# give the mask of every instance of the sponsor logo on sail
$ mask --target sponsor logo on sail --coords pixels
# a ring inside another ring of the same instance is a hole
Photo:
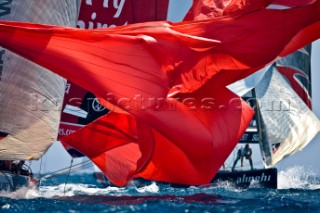
[[[84,29],[103,28],[110,28],[115,27],[120,24],[121,25],[127,25],[129,21],[124,21],[125,17],[121,17],[122,12],[126,1],[124,0],[105,0],[101,1],[93,0],[87,0],[83,3],[85,3],[82,7],[88,9],[83,9],[84,12],[81,13],[78,20],[77,25],[80,28]],[[113,14],[111,15],[113,16],[108,18],[104,16],[107,14]],[[106,23],[107,19],[109,21],[114,21],[114,23]],[[102,5],[98,7],[97,4],[102,4]]]
[[[106,110],[106,108],[100,104],[99,100],[96,98],[95,98],[92,103],[92,107],[94,111],[99,112]]]
[[[0,82],[2,78],[3,66],[4,68],[4,62],[3,58],[5,54],[5,50],[3,49],[1,50],[0,51]]]
[[[2,16],[9,15],[11,12],[11,5],[13,0],[5,0],[1,2],[0,3],[0,17]],[[5,54],[5,49],[1,49],[0,52],[0,82],[2,78],[3,67],[4,65],[4,61],[3,58]]]
[[[251,183],[249,182],[254,181],[265,182],[270,181],[271,177],[271,175],[266,175],[264,172],[260,175],[252,176],[248,176],[245,174],[242,175],[242,177],[238,177],[236,181],[237,184],[244,183]]]

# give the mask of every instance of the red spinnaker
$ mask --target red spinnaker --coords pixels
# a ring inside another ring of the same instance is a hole
[[[129,178],[136,177],[193,185],[208,183],[215,174],[240,138],[252,118],[253,112],[247,104],[241,102],[239,98],[226,89],[225,86],[248,75],[283,55],[302,47],[311,38],[319,38],[320,6],[318,0],[315,4],[283,11],[262,9],[232,18],[224,18],[185,22],[174,24],[166,22],[152,22],[125,26],[112,29],[84,30],[60,27],[12,22],[0,22],[0,44],[5,47],[69,79],[107,101],[110,111],[113,105],[125,115],[117,114],[113,117],[108,115],[91,124],[95,132],[101,128],[101,137],[97,137],[95,145],[99,139],[108,139],[107,131],[114,131],[116,140],[109,139],[110,143],[103,142],[104,152],[92,150],[87,154],[96,164],[106,168],[107,177],[116,185],[124,185]],[[118,116],[129,125],[112,126]],[[297,35],[302,35],[294,44],[290,43]],[[167,98],[173,91],[176,95],[172,98]],[[98,126],[103,120],[105,125]]]

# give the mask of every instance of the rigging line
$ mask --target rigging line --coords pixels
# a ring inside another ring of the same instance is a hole
[[[86,164],[84,165],[74,166],[71,168],[71,172],[73,172],[77,171],[82,170],[82,168],[89,166],[91,166],[91,164]],[[65,174],[68,172],[66,171],[61,171],[61,172],[57,174]]]
[[[93,166],[93,163],[92,165],[88,164],[89,165],[86,165],[82,167],[76,168],[71,170],[71,174],[72,173],[83,170],[89,168]]]
[[[40,161],[39,174],[39,176],[41,176],[42,162],[43,155],[42,157],[41,155]]]
[[[41,177],[42,163],[43,156],[41,156],[40,161],[39,173],[39,177]],[[41,178],[39,178],[39,182],[38,183],[40,184],[38,184],[40,188],[41,184]]]
[[[71,158],[71,163],[69,168],[69,172],[64,186],[64,194],[65,196],[65,191],[66,185],[68,181],[70,174],[70,173],[72,166],[73,162],[73,158]]]
[[[60,176],[62,176],[66,174],[68,174],[68,172],[63,172],[65,173],[60,173],[55,175],[49,176],[51,177],[46,177],[46,179],[53,178]],[[89,166],[82,168],[84,169],[81,168],[80,168],[76,170],[71,170],[70,173],[74,173],[78,171],[82,171],[80,170],[86,169],[92,167],[90,164]]]
[[[89,164],[87,163],[91,164],[93,163],[89,160],[86,161],[84,161],[77,164],[75,164],[71,167],[81,166],[83,164],[84,165],[85,164]],[[65,167],[65,168],[60,169],[54,172],[48,174],[58,173],[57,172],[69,169],[69,167]]]
[[[77,167],[73,167],[71,171],[74,172],[74,171],[78,171],[83,170],[83,169],[92,167],[93,166],[92,162],[91,164],[87,163],[89,164],[85,164]]]
[[[61,171],[59,173],[55,172],[52,173],[44,176],[39,179],[47,179],[56,177],[64,175],[70,172],[71,173],[72,173],[83,170],[89,168],[93,166],[93,163],[91,162],[89,162],[83,165],[78,165],[76,168],[76,165],[71,166],[73,167],[72,169],[68,171],[67,170],[67,169],[71,169],[69,168],[63,169],[65,170],[66,170],[66,171]],[[54,174],[55,173],[57,174]]]
[[[80,165],[76,167],[73,167],[71,171],[73,172],[82,170],[88,168],[92,167],[93,165],[93,163],[89,162],[91,163],[85,163],[87,164]]]
[[[66,167],[61,169],[60,169],[50,173],[49,173],[44,176],[51,176],[53,174],[63,172],[68,170],[69,168],[70,167]],[[89,160],[73,165],[73,167],[80,166],[82,165],[80,164],[85,164],[90,163],[91,164],[93,163]]]
[[[72,170],[72,173],[83,170],[89,168],[90,168],[94,165],[93,164],[89,165],[89,164],[82,167],[75,169]]]

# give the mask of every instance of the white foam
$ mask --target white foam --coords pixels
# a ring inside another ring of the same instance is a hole
[[[64,197],[70,197],[80,195],[112,195],[119,196],[124,195],[132,193],[132,189],[133,190],[139,193],[159,193],[159,186],[154,182],[149,185],[140,188],[134,187],[117,187],[97,188],[96,186],[88,184],[61,184],[54,186],[41,186],[37,189],[22,188],[18,190],[11,192],[0,192],[0,197],[6,197],[14,199],[32,199],[41,197],[45,198]]]
[[[61,197],[65,196],[86,195],[99,195],[118,194],[122,194],[128,191],[129,190],[125,188],[113,187],[101,188],[97,188],[91,185],[83,184],[70,184],[64,185],[66,184],[61,184],[57,186],[41,186],[39,189],[39,196],[49,198],[57,196]]]
[[[26,188],[22,188],[13,192],[1,191],[0,194],[1,197],[16,198],[24,198],[26,193],[27,188],[26,190]]]
[[[156,186],[158,185],[154,182],[150,183],[152,184],[143,187],[137,188],[135,189],[140,193],[145,193],[147,192],[152,193],[158,193],[159,191],[159,186]]]
[[[10,209],[11,205],[10,204],[6,204],[2,206],[2,209],[6,209],[4,210]]]
[[[309,189],[311,190],[320,189],[320,183],[316,181],[315,182],[314,176],[315,178],[315,174],[312,170],[298,166],[296,166],[287,169],[278,173],[278,188],[281,189]]]

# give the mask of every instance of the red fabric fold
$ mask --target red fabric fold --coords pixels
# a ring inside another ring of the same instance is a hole
[[[185,21],[194,20],[204,20],[210,18],[216,18],[229,16],[236,16],[244,14],[249,13],[256,10],[262,9],[269,5],[269,4],[275,0],[258,0],[260,1],[254,0],[194,0],[192,6],[186,15],[184,19]]]
[[[150,160],[153,150],[153,139],[149,127],[135,120],[132,115],[111,112],[106,115],[101,117],[72,134],[61,138],[62,142],[72,146],[92,160],[105,174],[114,184],[121,186],[125,185],[136,173],[145,167],[145,162]]]
[[[146,179],[183,184],[198,185],[210,182],[213,177],[239,140],[246,129],[254,113],[248,105],[224,87],[213,89],[213,80],[194,93],[179,95],[172,99],[168,99],[165,107],[156,112],[157,118],[152,125],[136,120],[131,115],[111,112],[71,135],[61,138],[62,142],[69,144],[88,156],[105,174],[115,185],[124,186],[129,180],[135,177],[141,177]],[[169,126],[163,132],[157,131],[159,125]]]

